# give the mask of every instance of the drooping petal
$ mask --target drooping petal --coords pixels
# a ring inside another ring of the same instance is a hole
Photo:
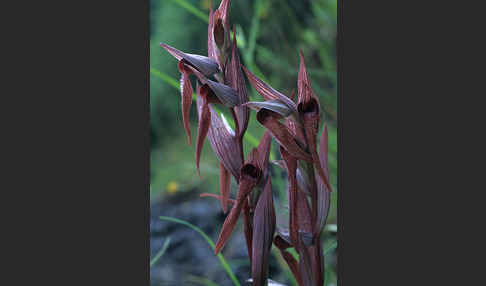
[[[256,148],[253,148],[248,157],[240,172],[240,176],[239,189],[237,194],[236,205],[235,204],[226,218],[216,244],[215,249],[216,256],[224,246],[231,234],[236,224],[243,206],[247,197],[260,180],[262,172],[257,160],[258,156],[258,152]]]
[[[289,98],[276,90],[260,79],[242,65],[241,66],[245,72],[251,84],[264,99],[269,100],[279,100],[285,104],[291,109],[292,113],[296,113],[297,109],[296,104]]]
[[[215,60],[208,57],[203,56],[194,54],[185,53],[170,46],[166,44],[162,43],[160,45],[170,53],[174,57],[179,61],[182,59],[186,60],[189,64],[202,73],[206,76],[212,75],[220,71],[218,64]]]
[[[270,131],[272,135],[280,145],[284,147],[291,155],[299,159],[306,160],[304,161],[312,162],[312,156],[308,153],[299,145],[294,137],[285,125],[279,122],[278,119],[279,115],[272,111],[265,109],[261,109],[257,114],[257,119],[266,129]]]
[[[202,193],[201,192],[200,197],[212,197],[216,198],[221,201],[223,200],[221,199],[223,199],[221,195],[219,195],[211,193]],[[237,202],[233,199],[228,199],[228,203],[233,205]]]
[[[252,270],[253,286],[264,286],[267,279],[270,254],[271,247],[275,230],[276,219],[273,201],[271,180],[269,176],[263,192],[260,196],[255,209],[253,220],[254,231],[253,232],[253,250],[251,268]]]
[[[221,202],[224,214],[225,213],[227,213],[228,208],[228,204],[230,192],[230,187],[231,179],[230,172],[226,170],[226,169],[222,163],[220,161],[220,167],[219,165],[220,171],[220,175],[219,179],[220,183],[220,191],[222,198]]]
[[[292,111],[291,110],[288,106],[279,100],[267,100],[269,101],[259,102],[248,102],[243,105],[247,106],[256,111],[258,111],[263,108],[266,109],[270,110],[279,114],[283,118],[284,118],[290,115]]]
[[[188,142],[192,147],[192,137],[190,129],[189,115],[192,102],[192,97],[193,89],[189,77],[190,72],[184,67],[185,63],[185,59],[181,59],[178,64],[181,75],[180,85],[181,93],[181,101],[182,113],[184,128],[188,138]]]
[[[198,130],[196,148],[196,165],[199,177],[200,175],[200,167],[199,169],[200,156],[204,142],[209,130],[211,117],[211,113],[209,107],[209,103],[205,94],[201,94],[197,97],[198,113],[199,115]]]
[[[245,238],[246,240],[248,253],[250,261],[252,261],[252,255],[253,249],[252,245],[253,229],[253,222],[251,212],[251,208],[249,205],[249,198],[247,198],[244,203],[243,206],[243,222]]]

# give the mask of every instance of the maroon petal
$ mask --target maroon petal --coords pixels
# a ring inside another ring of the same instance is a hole
[[[224,214],[225,213],[227,213],[229,196],[230,194],[230,187],[231,179],[230,172],[226,170],[226,169],[222,163],[220,161],[220,191],[222,198],[221,202]]]
[[[184,128],[188,138],[188,142],[192,147],[192,137],[190,129],[189,115],[192,102],[192,97],[193,89],[191,83],[189,79],[189,74],[190,74],[184,66],[185,59],[181,59],[179,62],[179,69],[181,72],[180,88],[181,90],[181,101],[182,113]]]
[[[200,96],[197,97],[198,112],[199,116],[198,129],[196,149],[196,165],[199,176],[200,176],[200,170],[199,166],[200,156],[205,139],[209,129],[211,117],[211,113],[209,107],[209,103],[207,99],[206,94],[199,92]]]
[[[266,130],[260,141],[260,142],[257,148],[258,148],[258,161],[260,166],[261,166],[263,173],[263,178],[267,179],[266,178],[268,174],[269,156],[270,155],[271,141],[272,138],[270,132]]]
[[[241,65],[247,76],[251,84],[264,99],[269,100],[279,100],[288,106],[292,111],[292,113],[296,113],[297,109],[295,103],[289,98],[276,90],[260,79],[242,65]]]
[[[174,48],[166,44],[162,43],[160,45],[170,53],[174,57],[178,60],[184,59],[192,66],[202,73],[206,76],[212,75],[220,71],[218,64],[215,60],[208,57],[203,56],[199,55],[185,53]]]
[[[215,247],[215,254],[217,255],[224,246],[231,234],[235,226],[240,214],[242,208],[244,204],[247,197],[260,180],[262,173],[257,161],[258,156],[257,149],[254,147],[248,156],[246,163],[241,167],[240,176],[239,189],[237,194],[236,205],[234,205],[229,214],[226,218],[224,223],[222,229]]]
[[[265,109],[261,109],[257,114],[257,119],[266,129],[270,131],[272,135],[280,145],[284,147],[291,155],[299,159],[307,161],[312,163],[312,157],[299,145],[294,137],[285,125],[279,122],[278,119],[279,115],[269,110]]]
[[[260,196],[254,213],[253,224],[254,227],[252,243],[253,250],[251,267],[252,271],[253,285],[258,286],[264,286],[267,280],[270,254],[271,247],[275,230],[276,219],[273,201],[271,180],[269,176],[263,192]]]

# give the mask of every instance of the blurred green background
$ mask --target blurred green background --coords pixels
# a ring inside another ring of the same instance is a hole
[[[302,49],[313,88],[320,99],[322,111],[321,118],[328,123],[329,139],[329,166],[334,190],[328,224],[331,232],[336,222],[337,176],[337,113],[336,34],[337,0],[298,1],[284,0],[265,0],[259,1],[231,0],[229,16],[231,25],[236,25],[239,49],[242,61],[245,66],[276,89],[289,96],[293,88],[297,89],[297,77],[299,65],[298,49]],[[194,195],[202,192],[219,193],[219,175],[218,162],[210,147],[209,142],[205,142],[201,160],[201,179],[197,174],[195,166],[195,148],[188,145],[183,128],[180,101],[179,81],[180,75],[177,68],[177,61],[159,46],[162,41],[185,52],[203,55],[207,55],[207,24],[209,0],[151,0],[150,7],[150,187],[151,205],[165,201],[175,196],[181,197]],[[279,169],[274,167],[272,183],[277,193],[281,198],[280,203],[284,203],[287,184]],[[255,119],[253,111],[247,133],[258,140],[263,134],[264,130]],[[194,104],[191,109],[191,126],[194,143],[197,133],[197,113]],[[253,88],[248,86],[252,100],[263,100]],[[245,154],[249,151],[255,142],[246,139],[245,144]],[[272,148],[274,159],[279,158],[278,149],[274,141]],[[328,285],[336,284],[334,272],[329,275]],[[217,9],[220,0],[213,0],[213,8]]]

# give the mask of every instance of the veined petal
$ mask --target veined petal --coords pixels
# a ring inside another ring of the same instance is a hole
[[[264,286],[267,279],[270,254],[271,247],[275,230],[276,219],[273,201],[271,180],[269,176],[263,192],[260,196],[253,217],[253,224],[254,228],[252,241],[253,245],[252,261],[251,265],[253,282],[253,286]]]
[[[330,192],[320,177],[316,175],[317,187],[317,218],[316,223],[314,227],[314,234],[317,235],[321,232],[325,225],[329,213],[330,203]],[[321,140],[319,148],[319,152],[320,162],[327,178],[329,177],[328,168],[327,161],[328,163],[328,141],[327,126],[325,125],[321,136]]]
[[[194,54],[185,53],[170,46],[166,44],[162,43],[160,45],[170,53],[174,57],[179,61],[182,59],[186,60],[189,64],[202,73],[206,76],[212,75],[220,71],[218,64],[215,60],[208,57],[203,56]]]
[[[189,74],[184,67],[184,61],[182,58],[179,63],[179,69],[181,72],[180,86],[181,92],[181,101],[182,113],[184,128],[188,138],[188,142],[192,147],[192,137],[190,129],[189,115],[192,102],[192,97],[193,89],[191,83],[189,79]]]
[[[206,82],[211,89],[218,98],[222,103],[224,105],[227,107],[233,107],[237,105],[239,105],[239,101],[237,93],[234,89],[228,86],[208,79],[207,82]]]
[[[306,160],[304,161],[312,162],[312,156],[308,153],[299,145],[294,137],[285,125],[279,122],[278,119],[279,115],[272,111],[265,109],[261,109],[257,114],[257,119],[266,129],[270,131],[272,135],[280,145],[284,147],[291,155],[299,159]]]
[[[209,107],[209,103],[205,94],[201,94],[197,98],[198,112],[199,116],[198,129],[196,149],[196,165],[199,176],[200,176],[200,167],[199,169],[200,156],[204,142],[209,130],[210,123],[211,117],[211,113]]]
[[[250,82],[250,83],[265,100],[279,100],[288,106],[292,111],[292,113],[296,113],[297,109],[296,104],[289,98],[276,90],[260,79],[242,65],[241,66],[245,72]]]
[[[219,160],[224,166],[234,177],[237,183],[239,182],[240,170],[243,164],[241,157],[237,148],[236,140],[233,132],[229,127],[225,125],[222,119],[210,105],[211,115],[211,123],[208,134],[208,138],[212,148]]]
[[[268,173],[269,157],[271,145],[271,140],[272,138],[270,132],[266,130],[260,141],[260,142],[257,148],[258,148],[258,160],[263,172],[263,178],[266,180]]]

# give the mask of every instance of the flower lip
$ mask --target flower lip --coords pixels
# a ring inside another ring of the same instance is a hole
[[[313,98],[312,98],[307,102],[303,102],[299,103],[297,107],[299,112],[304,114],[307,113],[314,113],[319,112],[319,105],[317,101]]]
[[[261,175],[261,170],[260,170],[255,166],[252,164],[244,164],[241,170],[242,175],[245,175],[250,177],[254,179],[259,179]]]

